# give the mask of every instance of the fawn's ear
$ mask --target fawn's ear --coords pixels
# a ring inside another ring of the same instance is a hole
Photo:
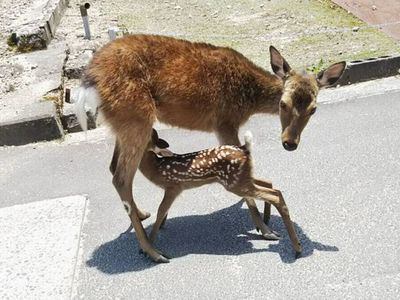
[[[162,139],[158,139],[156,143],[155,143],[158,148],[164,149],[169,147],[168,141],[167,143],[166,141]]]
[[[158,133],[157,132],[153,127],[152,132],[152,141],[155,142],[158,140]]]
[[[290,65],[287,62],[275,47],[271,46],[270,47],[270,61],[273,72],[278,76],[283,79],[289,72],[291,69]]]
[[[337,82],[343,73],[346,67],[346,62],[341,62],[333,64],[327,68],[327,69],[320,71],[316,77],[319,87],[324,87],[328,86],[333,85]]]
[[[174,155],[173,152],[168,149],[164,148],[160,148],[156,146],[154,150],[154,153],[160,156],[165,157],[170,157]]]

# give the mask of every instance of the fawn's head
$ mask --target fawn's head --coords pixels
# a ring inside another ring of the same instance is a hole
[[[316,100],[319,89],[328,86],[335,84],[342,74],[346,66],[345,62],[336,63],[315,75],[304,73],[298,73],[293,70],[277,49],[272,46],[270,48],[271,66],[275,74],[282,79],[284,88],[279,104],[279,112],[282,128],[281,140],[284,148],[289,151],[295,150],[300,142],[300,137],[303,130],[307,124],[310,118],[315,112],[317,107]]]
[[[168,149],[169,145],[165,140],[159,138],[157,131],[154,129],[152,129],[152,135],[150,140],[148,144],[147,151],[149,151],[153,152],[158,155],[164,157],[168,157],[173,156],[173,152],[172,152]]]

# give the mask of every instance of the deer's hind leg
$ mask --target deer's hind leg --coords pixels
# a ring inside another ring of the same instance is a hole
[[[149,91],[140,78],[136,79],[131,77],[127,78],[121,77],[111,78],[114,83],[111,87],[106,75],[97,85],[102,89],[102,103],[101,108],[105,118],[111,126],[116,135],[118,141],[118,145],[115,153],[113,183],[127,212],[135,231],[140,248],[156,262],[168,262],[168,259],[153,247],[149,241],[140,219],[143,215],[138,208],[133,197],[132,186],[133,180],[145,150],[151,137],[152,129],[154,123],[156,119],[156,109],[154,100]],[[115,73],[110,72],[110,76]]]
[[[114,175],[116,170],[119,157],[120,153],[120,147],[118,139],[116,139],[115,144],[113,155],[109,168],[112,175]],[[150,213],[142,210],[138,208],[138,211],[139,217],[141,220],[142,221],[150,217],[151,215]],[[123,233],[128,233],[132,231],[133,228],[132,223],[127,230]]]

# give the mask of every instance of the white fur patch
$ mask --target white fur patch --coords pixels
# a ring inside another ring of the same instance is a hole
[[[125,201],[122,201],[123,205],[125,209],[128,214],[129,215],[130,215],[132,211],[131,207],[129,203]]]

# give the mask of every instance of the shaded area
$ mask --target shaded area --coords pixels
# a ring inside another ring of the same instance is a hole
[[[270,226],[281,234],[282,239],[277,242],[265,241],[265,249],[255,249],[251,241],[264,239],[259,235],[247,232],[254,229],[247,209],[241,208],[243,201],[239,202],[231,206],[206,215],[185,216],[168,219],[164,229],[160,231],[157,242],[156,247],[175,259],[191,254],[228,255],[240,255],[261,252],[271,252],[279,254],[283,263],[295,263],[294,252],[290,240],[281,218],[275,215],[271,216]],[[86,262],[89,267],[95,267],[106,274],[115,274],[143,270],[157,265],[138,253],[139,247],[134,233],[120,235],[115,239],[99,246],[92,254],[91,258]],[[312,255],[314,250],[325,251],[340,251],[336,246],[325,245],[311,240],[303,231],[300,226],[295,223],[295,228],[303,247],[302,258]]]

